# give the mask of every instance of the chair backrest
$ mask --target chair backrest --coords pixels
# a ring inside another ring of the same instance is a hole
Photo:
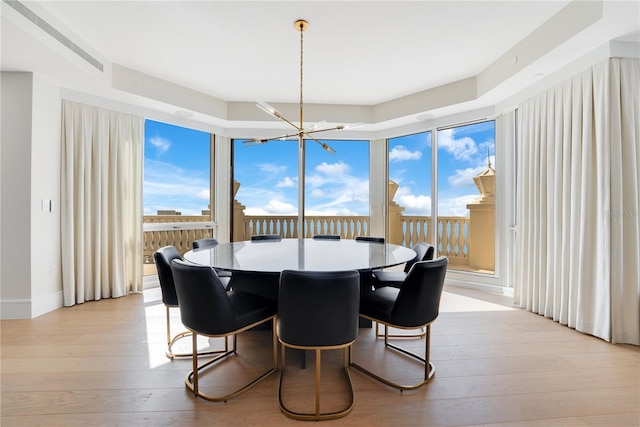
[[[274,234],[271,234],[267,235],[252,235],[251,237],[251,241],[281,241],[282,237],[279,235]]]
[[[342,236],[338,235],[314,235],[313,238],[315,240],[340,240]]]
[[[188,328],[202,334],[215,335],[228,333],[236,329],[236,321],[234,311],[229,297],[213,268],[189,263],[182,260],[176,259],[171,264],[180,310],[182,323]]]
[[[288,344],[306,346],[325,346],[346,344],[356,339],[358,331],[359,287],[359,275],[357,271],[326,272],[317,272],[285,270],[281,274],[279,292],[277,329],[279,339]]]
[[[432,260],[434,256],[435,249],[433,245],[427,244],[428,243],[418,242],[413,248],[417,255],[414,259],[410,261],[405,264],[404,272],[407,274],[415,262],[422,261]]]
[[[213,247],[217,245],[218,245],[218,243],[217,239],[213,238],[204,238],[202,239],[194,240],[192,244],[192,248],[195,249],[201,249]]]
[[[378,243],[385,243],[385,238],[383,237],[360,236],[359,236],[355,237],[356,242],[357,241],[364,241]]]
[[[400,289],[394,305],[391,311],[391,322],[399,326],[415,327],[427,324],[435,320],[439,313],[439,307],[448,263],[448,259],[444,256],[432,261],[417,261],[411,268]]]
[[[435,248],[433,245],[427,244],[428,246],[427,251],[422,259],[422,261],[430,261],[434,259],[435,257]]]
[[[171,268],[171,264],[174,259],[183,259],[174,246],[169,245],[158,249],[153,254],[156,267],[162,295],[162,301],[166,306],[177,307],[178,303],[173,276]]]

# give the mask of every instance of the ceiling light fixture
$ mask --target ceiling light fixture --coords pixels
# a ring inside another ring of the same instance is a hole
[[[328,127],[324,121],[304,129],[303,79],[304,41],[303,33],[308,29],[309,25],[307,21],[301,19],[294,22],[294,28],[300,32],[300,62],[299,105],[299,125],[288,119],[272,106],[262,100],[257,101],[256,106],[274,117],[285,122],[292,127],[295,131],[281,136],[270,138],[262,138],[252,139],[244,141],[244,145],[250,145],[265,144],[270,141],[275,140],[286,140],[297,137],[298,143],[298,218],[296,226],[297,234],[298,238],[304,238],[305,234],[304,226],[305,188],[305,140],[310,139],[318,143],[322,148],[330,153],[335,154],[335,150],[330,146],[311,135],[316,133],[336,130],[341,131],[348,127],[342,124],[332,127]]]
[[[265,144],[270,141],[275,140],[286,140],[297,136],[301,148],[305,138],[311,139],[318,143],[325,150],[332,154],[336,153],[334,149],[324,142],[320,141],[310,134],[335,130],[340,131],[348,128],[348,126],[342,124],[332,127],[325,127],[326,123],[322,122],[305,129],[303,121],[303,72],[304,44],[303,33],[308,29],[309,25],[307,21],[301,19],[294,22],[294,28],[300,32],[300,76],[299,109],[299,125],[288,119],[272,106],[260,99],[256,101],[257,107],[274,117],[285,122],[294,128],[295,132],[271,138],[258,138],[246,140],[244,145],[252,145]]]

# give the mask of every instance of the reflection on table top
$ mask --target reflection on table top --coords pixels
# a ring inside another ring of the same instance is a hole
[[[416,254],[412,249],[392,244],[384,244],[346,239],[338,240],[284,239],[280,241],[250,241],[221,243],[214,247],[189,251],[184,255],[185,259],[196,264],[207,265],[220,269],[234,271],[273,272],[280,272],[284,270],[321,271],[361,270],[387,267],[404,263],[414,258]]]

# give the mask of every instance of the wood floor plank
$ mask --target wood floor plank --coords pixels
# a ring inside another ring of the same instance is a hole
[[[520,422],[499,423],[489,424],[479,424],[468,427],[636,427],[640,425],[640,416],[633,414],[598,415],[594,416],[567,418],[548,419]]]

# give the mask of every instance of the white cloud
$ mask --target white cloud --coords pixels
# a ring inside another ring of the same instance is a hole
[[[330,164],[323,162],[314,168],[318,172],[323,173],[327,175],[334,176],[341,176],[346,174],[349,169],[349,165],[342,161],[338,161],[340,162]]]
[[[479,194],[471,195],[467,195],[446,199],[439,199],[438,214],[440,216],[460,216],[465,217],[470,216],[466,205],[473,202],[479,198]]]
[[[247,216],[253,216],[284,215],[282,216],[291,215],[297,215],[297,207],[285,202],[276,199],[272,199],[264,205],[260,207],[249,207],[245,208],[244,213]]]
[[[159,156],[165,152],[170,148],[171,144],[172,143],[168,140],[157,136],[156,137],[152,137],[149,139],[149,143],[155,147],[158,151],[158,156]]]
[[[457,187],[464,186],[475,186],[473,178],[483,172],[487,169],[487,160],[482,160],[481,164],[473,168],[468,168],[456,170],[455,174],[447,178],[449,183],[453,186]],[[490,156],[491,165],[495,164],[495,156]]]
[[[263,207],[264,211],[268,214],[285,215],[294,215],[297,211],[297,207],[285,202],[280,201],[276,199],[272,199]]]
[[[389,179],[393,181],[398,184],[402,183],[404,179],[404,178],[407,174],[407,169],[398,169],[394,171],[393,170],[394,175],[393,176],[389,176]],[[390,174],[392,171],[390,169]]]
[[[470,186],[474,185],[473,178],[475,176],[482,172],[485,168],[480,166],[475,168],[469,168],[456,170],[455,174],[447,178],[449,183],[453,186],[457,187],[462,186]]]
[[[359,216],[360,214],[346,207],[336,208],[314,207],[310,207],[305,210],[305,216]]]
[[[337,177],[326,177],[318,175],[314,175],[307,179],[307,183],[312,182],[307,191],[310,197],[307,200],[307,213],[314,212],[319,215],[365,215],[368,211],[368,204],[369,184],[368,180],[348,175]]]
[[[276,187],[281,188],[287,188],[294,187],[298,184],[296,184],[297,178],[295,180],[290,177],[285,177],[283,180],[279,181],[276,185]]]
[[[172,209],[180,212],[184,215],[200,215],[201,211],[207,208],[209,197],[209,177],[201,172],[184,169],[168,163],[145,158],[145,178],[143,191],[146,214],[155,214],[158,209]],[[201,200],[208,200],[204,203],[198,201]]]
[[[405,208],[402,215],[409,216],[426,216],[431,215],[431,200],[430,196],[424,195],[413,195],[408,187],[400,187],[394,199],[400,206]],[[479,198],[479,194],[471,194],[462,196],[445,199],[440,198],[438,201],[438,216],[460,216],[467,217],[469,213],[466,205],[473,202]]]
[[[202,189],[196,193],[196,197],[199,199],[201,199],[209,201],[210,199],[210,190],[208,189]]]
[[[262,207],[267,205],[270,200],[287,200],[287,198],[283,192],[272,190],[274,189],[269,188],[250,186],[241,186],[235,198],[237,200],[242,204],[246,206],[245,213],[248,215],[262,215],[267,214],[265,210]]]
[[[404,215],[430,215],[431,209],[431,199],[429,196],[421,195],[406,194],[398,197],[398,204],[403,207],[405,207]]]
[[[263,172],[266,172],[271,174],[275,174],[282,173],[286,171],[287,167],[283,165],[279,165],[271,163],[264,163],[262,164],[258,164],[258,169]]]
[[[394,199],[400,206],[405,208],[402,215],[430,215],[431,209],[431,200],[430,196],[424,195],[415,195],[411,193],[411,188],[404,186],[400,186],[395,194]]]
[[[368,179],[350,175],[350,165],[343,161],[339,161],[335,163],[322,163],[314,168],[306,178],[306,194],[308,195],[306,207],[306,213],[311,215],[314,211],[325,215],[366,215],[369,209],[368,203],[369,185]],[[284,215],[295,214],[297,207],[292,189],[296,189],[297,179],[293,177],[282,177],[277,183],[269,188],[261,187],[264,183],[256,183],[254,187],[241,186],[236,197],[238,201],[246,206],[245,213],[249,215]]]
[[[465,137],[458,139],[455,138],[454,129],[448,129],[438,132],[438,147],[444,149],[448,152],[454,155],[455,159],[469,161],[477,154],[478,148],[474,140],[469,137]]]
[[[308,187],[312,188],[316,188],[321,187],[328,183],[332,181],[331,177],[323,176],[316,174],[314,175],[310,175],[305,177],[305,183]]]
[[[399,145],[392,149],[389,153],[389,161],[391,162],[395,161],[418,160],[421,158],[422,154],[420,151],[413,151],[408,150],[405,146]]]

